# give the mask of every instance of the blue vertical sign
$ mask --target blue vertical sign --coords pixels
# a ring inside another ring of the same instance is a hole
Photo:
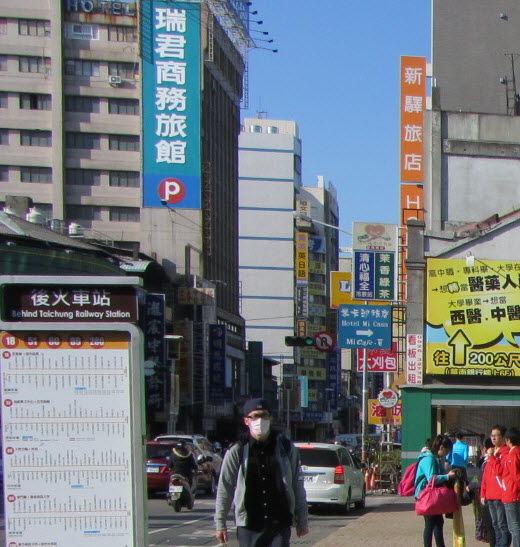
[[[141,3],[142,15],[142,52],[143,74],[142,97],[143,121],[143,207],[201,208],[201,203],[200,94],[200,4],[194,3],[151,0]]]
[[[217,324],[209,324],[209,402],[219,404],[230,398],[230,388],[226,388],[226,329],[225,325]]]

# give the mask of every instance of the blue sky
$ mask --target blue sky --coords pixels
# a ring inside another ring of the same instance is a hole
[[[251,28],[270,32],[268,37],[252,31],[253,38],[274,39],[273,44],[257,41],[257,46],[277,48],[279,53],[251,49],[249,57],[249,109],[242,111],[242,117],[256,117],[259,110],[267,112],[266,118],[295,120],[298,124],[302,141],[303,181],[305,185],[315,185],[316,175],[321,174],[337,188],[340,211],[340,226],[350,230],[353,221],[398,223],[399,204],[399,67],[401,55],[426,56],[430,62],[430,2],[426,0],[400,0],[396,3],[385,0],[334,0],[324,3],[307,0],[255,0],[250,9],[259,11],[250,18],[264,21],[263,25],[251,24]],[[341,245],[350,245],[349,236],[342,234]]]

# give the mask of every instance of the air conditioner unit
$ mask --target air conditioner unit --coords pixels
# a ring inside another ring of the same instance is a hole
[[[121,76],[117,75],[112,75],[110,76],[109,77],[109,84],[112,85],[120,85],[122,84],[122,80]]]

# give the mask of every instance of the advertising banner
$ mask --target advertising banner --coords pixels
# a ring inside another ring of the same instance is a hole
[[[367,352],[367,362],[368,360],[367,372],[398,372],[398,359],[397,342],[392,342],[392,349],[369,349]],[[357,371],[362,372],[364,368],[364,354],[363,350],[359,349],[357,351]]]
[[[228,399],[230,389],[226,387],[226,326],[222,324],[209,324],[209,401],[212,403],[221,403]]]
[[[422,385],[423,381],[423,334],[407,334],[406,359],[406,383],[413,385]]]
[[[305,232],[296,232],[295,236],[296,258],[296,277],[297,283],[301,284],[308,281],[308,234]]]
[[[426,372],[430,374],[520,377],[520,350],[518,346],[518,336],[520,332],[520,263],[511,261],[478,260],[471,266],[466,265],[466,261],[461,259],[427,259]]]
[[[142,96],[143,118],[143,206],[199,209],[201,205],[200,96],[200,6],[196,3],[151,0],[141,4],[142,18],[142,31],[141,35],[143,75]]]
[[[380,404],[377,399],[368,399],[368,423],[376,425],[390,424],[393,425],[401,425],[402,421],[402,402],[400,401],[394,406],[391,408],[386,408]]]

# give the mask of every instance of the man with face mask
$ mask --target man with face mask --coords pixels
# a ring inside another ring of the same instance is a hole
[[[249,431],[247,438],[237,443],[227,452],[223,462],[217,493],[215,519],[217,540],[221,543],[228,543],[226,520],[231,504],[235,504],[235,519],[237,526],[237,534],[240,547],[253,547],[258,545],[276,547],[286,547],[290,545],[291,526],[295,524],[297,536],[302,537],[308,533],[306,495],[300,471],[300,464],[298,451],[290,441],[282,435],[271,431],[271,415],[265,399],[251,399],[245,403],[243,411],[243,420]]]

